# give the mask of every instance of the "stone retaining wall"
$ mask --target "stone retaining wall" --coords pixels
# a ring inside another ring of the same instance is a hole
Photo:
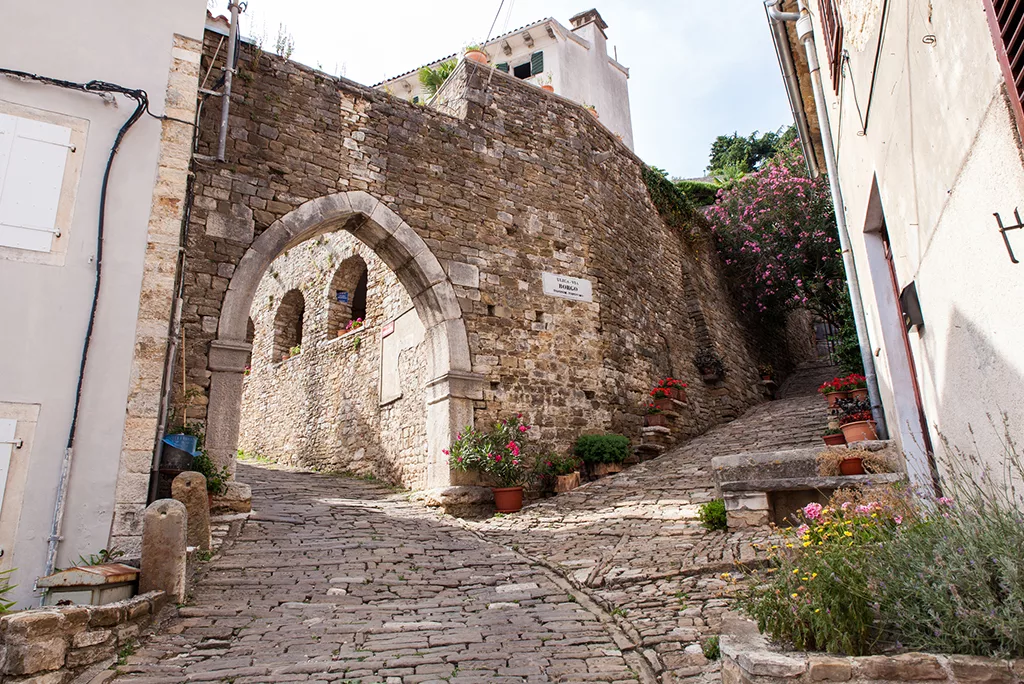
[[[852,684],[894,682],[975,682],[1010,683],[1024,681],[1024,660],[1010,661],[970,656],[911,653],[889,656],[838,657],[817,653],[783,652],[770,647],[765,639],[758,635],[745,635],[740,637],[722,636],[721,643],[723,684],[758,684],[812,682],[848,682]]]
[[[135,640],[167,602],[165,592],[155,591],[124,601],[98,606],[75,606],[15,612],[0,618],[0,653],[2,657],[0,668],[0,682],[31,682],[35,684],[64,684],[90,666],[113,656],[122,648]]]

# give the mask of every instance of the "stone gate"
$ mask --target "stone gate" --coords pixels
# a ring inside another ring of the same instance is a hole
[[[425,386],[427,487],[447,486],[451,478],[442,452],[457,428],[520,411],[539,428],[531,433],[549,450],[565,449],[582,431],[615,431],[635,437],[642,425],[650,388],[662,377],[674,376],[690,383],[687,429],[692,435],[736,415],[760,398],[756,359],[722,282],[713,249],[699,226],[685,234],[666,225],[654,207],[641,174],[642,163],[583,107],[483,65],[461,63],[432,106],[417,105],[243,45],[233,99],[226,162],[197,161],[184,276],[184,380],[176,373],[176,408],[206,423],[208,449],[218,462],[232,467],[237,444],[242,381],[250,349],[246,328],[256,286],[271,262],[284,251],[322,233],[346,230],[368,247],[398,276],[423,324],[427,372]],[[723,379],[706,385],[692,362],[697,351],[712,348],[726,364]],[[207,156],[216,146],[219,116],[207,105],[201,118],[198,153]],[[593,295],[552,294],[551,279],[556,275],[586,281]],[[202,71],[223,59],[216,34],[207,34]]]

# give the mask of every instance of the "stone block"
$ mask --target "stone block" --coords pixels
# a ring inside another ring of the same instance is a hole
[[[249,513],[252,509],[252,494],[250,486],[236,481],[231,481],[226,483],[226,489],[222,494],[214,495],[212,511],[218,513],[232,512],[237,513]]]
[[[186,535],[187,545],[208,552],[212,547],[211,539],[209,509],[206,478],[199,472],[183,472],[176,476],[172,483],[172,497],[185,505],[187,520]]]
[[[742,510],[753,511],[765,511],[770,509],[768,498],[766,493],[762,492],[735,492],[733,493],[725,493],[724,498],[725,507],[727,511],[738,511]]]
[[[211,212],[207,217],[206,228],[206,235],[215,238],[221,238],[233,243],[247,246],[252,243],[254,236],[254,229],[255,225],[252,210],[246,205],[236,203],[231,205],[230,213]]]
[[[93,628],[98,627],[109,627],[117,624],[125,619],[125,606],[124,602],[118,602],[109,604],[89,607],[89,626]]]
[[[67,654],[66,662],[67,668],[78,668],[93,664],[105,659],[113,655],[116,648],[116,641],[112,640],[108,643],[103,643],[96,645],[78,649],[74,649]]]
[[[476,288],[480,288],[480,278],[479,267],[474,265],[450,260],[447,264],[448,275],[452,284],[465,287]]]
[[[54,635],[62,631],[65,623],[64,617],[59,611],[51,609],[44,609],[15,613],[3,619],[5,636],[9,639],[14,638],[18,640],[32,640]]]
[[[113,631],[106,629],[93,629],[95,630],[83,631],[75,635],[72,639],[71,644],[73,648],[82,648],[99,645],[113,638]]]
[[[938,659],[934,655],[918,653],[908,653],[895,656],[868,656],[855,659],[853,674],[856,679],[903,681],[919,680],[930,680],[937,681],[947,679],[947,675]]]
[[[143,535],[141,570],[139,586],[140,592],[159,590],[166,592],[169,598],[179,603],[184,600],[186,586],[186,510],[184,504],[172,499],[162,499],[152,503],[146,510]]]
[[[750,650],[741,652],[738,656],[737,661],[741,669],[749,675],[778,678],[795,678],[807,671],[807,662],[803,656],[792,656],[765,650]]]
[[[957,682],[978,682],[1009,683],[1014,681],[1014,675],[1010,664],[1006,661],[980,657],[959,655],[952,655],[947,658],[949,668]]]
[[[9,675],[29,675],[49,671],[58,670],[64,667],[67,653],[67,643],[64,635],[56,635],[43,638],[33,638],[29,640],[8,641],[6,645],[6,656],[4,660],[4,672]]]
[[[848,681],[852,675],[852,666],[849,659],[843,658],[835,658],[824,656],[811,656],[809,659],[808,674],[811,681]]]

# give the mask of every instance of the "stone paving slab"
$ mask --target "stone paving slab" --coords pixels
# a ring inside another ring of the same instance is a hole
[[[252,485],[256,512],[234,540],[222,544],[218,555],[208,564],[190,602],[120,667],[117,682],[319,682],[623,682],[648,681],[641,655],[621,650],[632,645],[596,606],[581,606],[554,574],[529,563],[521,555],[490,542],[383,487],[351,479],[241,465],[239,478]],[[301,519],[302,524],[278,524],[272,518]]]

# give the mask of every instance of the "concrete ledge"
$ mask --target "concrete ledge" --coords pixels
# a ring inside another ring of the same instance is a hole
[[[1024,681],[1024,661],[1010,661],[970,656],[911,653],[887,656],[840,657],[820,653],[788,652],[771,645],[763,635],[747,633],[740,635],[722,635],[720,644],[722,659],[722,684],[759,684],[811,682],[847,682],[851,684],[890,682],[1001,682],[1007,684]]]
[[[723,482],[719,485],[722,492],[760,492],[783,491],[804,491],[809,490],[832,491],[845,487],[895,483],[904,480],[905,476],[900,473],[887,473],[885,474],[874,474],[843,476],[821,476],[774,479],[763,479],[755,481],[745,481]]]

